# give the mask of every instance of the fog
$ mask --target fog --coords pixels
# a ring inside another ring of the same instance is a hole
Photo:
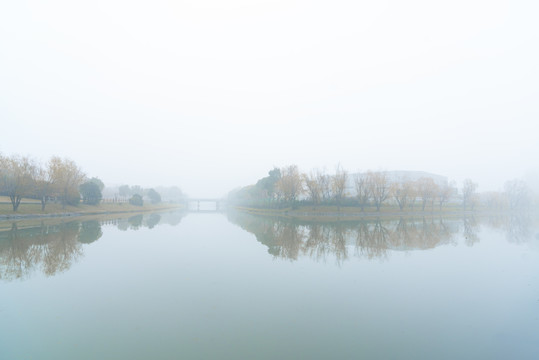
[[[539,97],[538,3],[533,1],[454,1],[441,4],[428,1],[320,1],[218,0],[156,1],[20,1],[0,3],[0,124],[2,128],[1,153],[30,155],[46,161],[53,154],[74,159],[89,176],[97,176],[107,184],[177,185],[190,196],[208,197],[221,196],[234,188],[256,182],[273,167],[296,163],[301,169],[326,168],[330,173],[338,163],[351,172],[370,169],[421,170],[446,176],[459,184],[468,177],[479,183],[479,191],[502,189],[504,182],[514,178],[539,178],[538,108],[536,102]]]

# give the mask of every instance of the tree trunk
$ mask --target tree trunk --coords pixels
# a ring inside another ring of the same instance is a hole
[[[46,202],[46,197],[42,197],[41,200],[41,211],[43,212],[45,210]]]
[[[10,199],[12,204],[13,210],[15,212],[17,211],[20,204],[21,200],[22,197],[19,195],[10,195]]]

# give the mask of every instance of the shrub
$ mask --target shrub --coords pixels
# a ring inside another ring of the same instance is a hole
[[[83,201],[85,204],[96,205],[100,202],[102,198],[102,194],[99,186],[96,182],[88,181],[80,186],[80,191],[82,195]]]
[[[129,200],[129,203],[136,206],[143,206],[143,201],[142,196],[138,194],[134,194]]]

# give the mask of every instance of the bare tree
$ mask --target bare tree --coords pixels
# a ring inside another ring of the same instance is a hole
[[[422,199],[422,210],[424,211],[427,203],[430,201],[431,203],[431,209],[433,206],[435,197],[438,192],[438,187],[432,178],[424,177],[417,180],[417,186],[418,192]]]
[[[484,202],[489,209],[497,209],[499,210],[507,208],[508,204],[507,203],[507,195],[496,191],[492,191],[490,192],[486,192],[482,194],[482,198]]]
[[[368,181],[367,177],[363,174],[357,174],[354,179],[355,187],[357,195],[356,194],[360,207],[363,212],[366,205],[367,205],[371,196],[371,189],[367,182]]]
[[[369,191],[373,200],[373,202],[379,212],[382,204],[387,198],[389,194],[389,183],[386,174],[383,172],[370,172],[370,170],[367,174],[367,185],[370,189]]]
[[[442,206],[446,203],[448,202],[455,192],[455,189],[454,182],[449,182],[451,183],[448,183],[438,187],[438,191],[436,196],[438,201],[440,211],[442,210]]]
[[[467,206],[471,205],[473,206],[472,200],[473,200],[475,192],[478,186],[476,182],[475,184],[471,179],[465,179],[463,183],[462,192],[462,205],[464,210],[466,210]]]
[[[516,179],[505,183],[504,187],[508,202],[509,209],[513,211],[518,210],[525,210],[529,207],[530,201],[530,191],[528,187],[524,181]]]
[[[322,192],[323,190],[319,181],[321,174],[319,170],[314,171],[316,172],[311,171],[310,174],[303,174],[303,177],[306,190],[315,208],[319,203],[320,204],[323,194]]]
[[[317,180],[321,193],[321,198],[323,202],[328,202],[331,198],[331,180],[329,175],[321,171],[320,171],[318,172],[317,173]]]
[[[408,202],[412,210],[414,210],[414,207],[417,200],[417,198],[419,195],[418,186],[418,182],[416,181],[411,181],[409,182],[410,190],[410,196]]]
[[[335,174],[332,178],[331,185],[333,197],[337,204],[338,211],[340,211],[340,207],[343,199],[345,197],[345,193],[348,176],[348,172],[339,165],[336,168]]]
[[[390,186],[391,196],[395,199],[401,211],[404,209],[408,202],[412,193],[412,188],[413,184],[409,181],[405,179],[400,179]]]
[[[281,177],[276,184],[278,191],[281,196],[285,201],[290,203],[294,203],[303,192],[303,182],[297,165],[290,165],[281,169]]]
[[[41,204],[41,211],[44,211],[45,209],[48,197],[52,195],[54,190],[53,189],[53,182],[50,171],[48,165],[47,168],[39,167],[36,172],[36,175],[33,192],[33,195],[40,200]]]

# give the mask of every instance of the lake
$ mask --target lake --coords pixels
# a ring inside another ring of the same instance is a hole
[[[426,217],[385,219],[309,221],[255,216],[242,213],[189,213],[173,212],[114,218],[26,220],[15,222],[0,222],[0,359],[539,359],[539,226],[534,216]]]

